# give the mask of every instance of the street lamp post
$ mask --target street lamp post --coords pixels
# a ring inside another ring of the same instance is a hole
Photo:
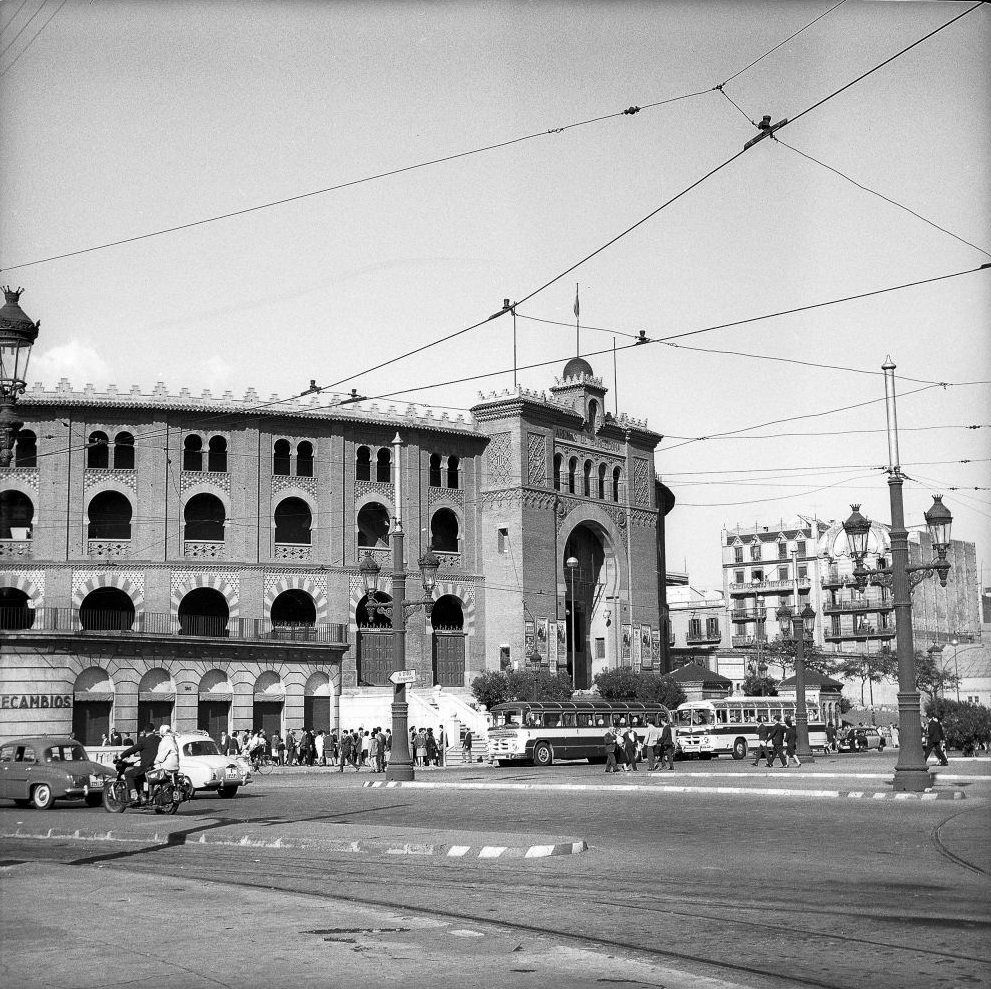
[[[402,441],[397,433],[393,441],[396,477],[395,488],[395,520],[391,535],[393,552],[392,604],[377,604],[375,600],[380,570],[378,563],[367,552],[358,565],[370,603],[366,606],[372,614],[381,613],[391,620],[393,643],[393,664],[396,671],[406,671],[406,615],[423,608],[428,616],[433,608],[432,594],[440,561],[429,546],[419,560],[424,597],[417,600],[405,600],[404,534],[402,525],[401,454]],[[408,722],[408,708],[405,679],[394,683],[394,697],[392,705],[392,747],[386,773],[387,781],[410,781],[414,779],[414,769],[409,747]]]
[[[871,522],[859,512],[859,505],[852,505],[853,512],[843,525],[855,564],[854,573],[857,589],[862,592],[870,584],[891,589],[895,614],[899,685],[898,697],[900,746],[893,782],[895,791],[921,792],[931,787],[932,779],[922,747],[920,694],[917,687],[913,637],[911,590],[924,579],[936,575],[942,587],[946,586],[950,565],[946,558],[949,545],[952,515],[942,503],[942,495],[934,495],[934,503],[924,515],[936,556],[929,564],[909,567],[908,532],[904,524],[903,479],[899,460],[894,375],[895,365],[889,357],[882,366],[885,377],[886,409],[889,460],[888,479],[891,521],[891,566],[868,569],[864,565]]]
[[[812,639],[816,614],[808,603],[801,613],[793,613],[789,606],[783,605],[777,609],[776,613],[783,640],[794,640],[796,649],[795,661],[796,711],[795,717],[797,740],[796,754],[801,761],[814,762],[814,757],[809,743],[808,722],[808,713],[805,697],[805,679],[804,646],[805,638]]]
[[[959,642],[958,638],[955,637],[950,640],[950,644],[954,646],[954,669],[956,681],[956,697],[958,704],[960,701],[960,684],[959,671],[957,659],[957,649]]]
[[[574,581],[576,572],[580,564],[576,557],[570,555],[565,562],[570,584],[570,599],[569,618],[571,645],[571,655],[572,659],[571,666],[573,690],[577,689],[577,655],[575,601]]]
[[[3,286],[5,303],[0,310],[0,467],[8,467],[13,457],[14,444],[23,423],[17,416],[15,408],[18,396],[26,389],[26,377],[31,350],[39,332],[40,322],[32,322],[19,306],[19,297],[23,290]]]

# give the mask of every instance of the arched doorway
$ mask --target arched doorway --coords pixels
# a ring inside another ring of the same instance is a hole
[[[135,609],[131,598],[123,591],[114,587],[93,589],[84,599],[79,606],[79,619],[82,630],[92,630],[129,631],[133,628]]]
[[[618,592],[618,562],[613,551],[605,545],[605,533],[591,523],[581,523],[568,536],[560,563],[566,603],[565,623],[566,641],[566,668],[573,677],[576,689],[590,689],[595,673],[609,668],[606,611],[611,603],[610,598]],[[578,560],[578,566],[573,572],[564,564],[571,556]],[[618,614],[613,620],[619,622]]]
[[[333,691],[329,675],[322,672],[316,672],[309,677],[304,688],[304,727],[314,731],[319,730],[329,731],[333,726],[331,718],[331,703]]]
[[[156,728],[163,724],[173,724],[176,690],[168,670],[157,668],[147,672],[140,680],[138,690],[138,730],[150,725]]]
[[[233,697],[233,689],[225,672],[214,669],[206,672],[201,679],[198,690],[197,729],[208,732],[214,740],[219,742],[222,732],[230,729],[230,710]]]
[[[72,730],[74,737],[85,745],[99,745],[102,735],[110,732],[114,695],[114,685],[108,673],[103,668],[93,667],[80,673],[74,684],[73,697]]]
[[[355,620],[357,628],[356,645],[356,669],[358,686],[384,686],[389,684],[389,677],[394,668],[392,629],[390,619],[378,612],[370,613],[367,607],[368,599],[365,595],[357,605],[355,613]],[[388,604],[393,599],[388,595],[380,592],[376,596],[377,603]]]
[[[444,595],[437,599],[431,611],[433,683],[440,686],[465,687],[465,642],[463,609],[461,600],[456,595]]]
[[[297,588],[290,588],[278,595],[272,603],[270,611],[273,638],[307,641],[315,637],[316,605],[311,595],[305,591]]]
[[[269,739],[274,733],[282,734],[282,717],[285,699],[285,689],[277,673],[269,670],[260,674],[255,683],[253,703],[252,725],[253,731],[264,730]]]
[[[18,588],[6,587],[0,587],[0,630],[9,631],[29,629],[33,626],[35,619],[35,611],[30,605],[30,600],[27,593]]]
[[[180,634],[216,637],[224,637],[228,635],[229,608],[226,598],[217,589],[204,587],[191,590],[181,601],[178,608],[178,616],[180,628]]]

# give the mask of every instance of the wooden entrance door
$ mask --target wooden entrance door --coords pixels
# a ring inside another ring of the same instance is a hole
[[[461,632],[439,632],[435,631],[433,635],[433,672],[434,684],[442,686],[463,687],[465,683],[465,635]]]
[[[74,737],[85,745],[99,746],[103,733],[109,734],[112,703],[108,701],[78,701],[74,702],[72,721],[72,732]]]
[[[370,629],[363,629],[358,631],[357,656],[357,676],[359,685],[382,686],[390,685],[389,677],[395,667],[393,656],[393,637],[391,628],[381,631]]]
[[[229,722],[230,702],[226,701],[211,701],[202,700],[198,702],[197,729],[207,731],[214,740],[219,742],[222,732],[228,729]]]

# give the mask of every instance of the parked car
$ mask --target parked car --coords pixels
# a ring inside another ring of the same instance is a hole
[[[879,730],[872,726],[854,726],[849,728],[838,739],[838,750],[851,752],[858,751],[879,750],[884,748],[887,743],[883,740]]]
[[[13,800],[18,807],[32,806],[42,810],[50,808],[55,800],[84,800],[87,805],[95,807],[101,804],[105,781],[114,778],[115,774],[110,768],[90,760],[82,744],[68,736],[49,735],[7,739],[0,746],[0,797]]]
[[[226,756],[221,753],[217,744],[206,731],[177,732],[180,760],[180,771],[192,781],[195,791],[217,791],[222,798],[231,798],[235,796],[239,788],[251,781],[247,761],[237,756]]]

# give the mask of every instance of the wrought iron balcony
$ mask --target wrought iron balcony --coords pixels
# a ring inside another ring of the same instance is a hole
[[[823,605],[823,613],[828,614],[878,612],[889,611],[893,609],[893,602],[889,599],[883,601],[879,600],[868,601],[856,600],[827,603]]]
[[[854,640],[868,640],[872,639],[885,640],[893,639],[896,634],[894,627],[883,628],[877,628],[873,626],[864,626],[850,630],[827,630],[824,634],[824,639],[829,642],[838,642]]]
[[[713,632],[701,632],[695,633],[689,632],[686,637],[687,645],[717,644],[722,640],[722,633],[718,631]]]

